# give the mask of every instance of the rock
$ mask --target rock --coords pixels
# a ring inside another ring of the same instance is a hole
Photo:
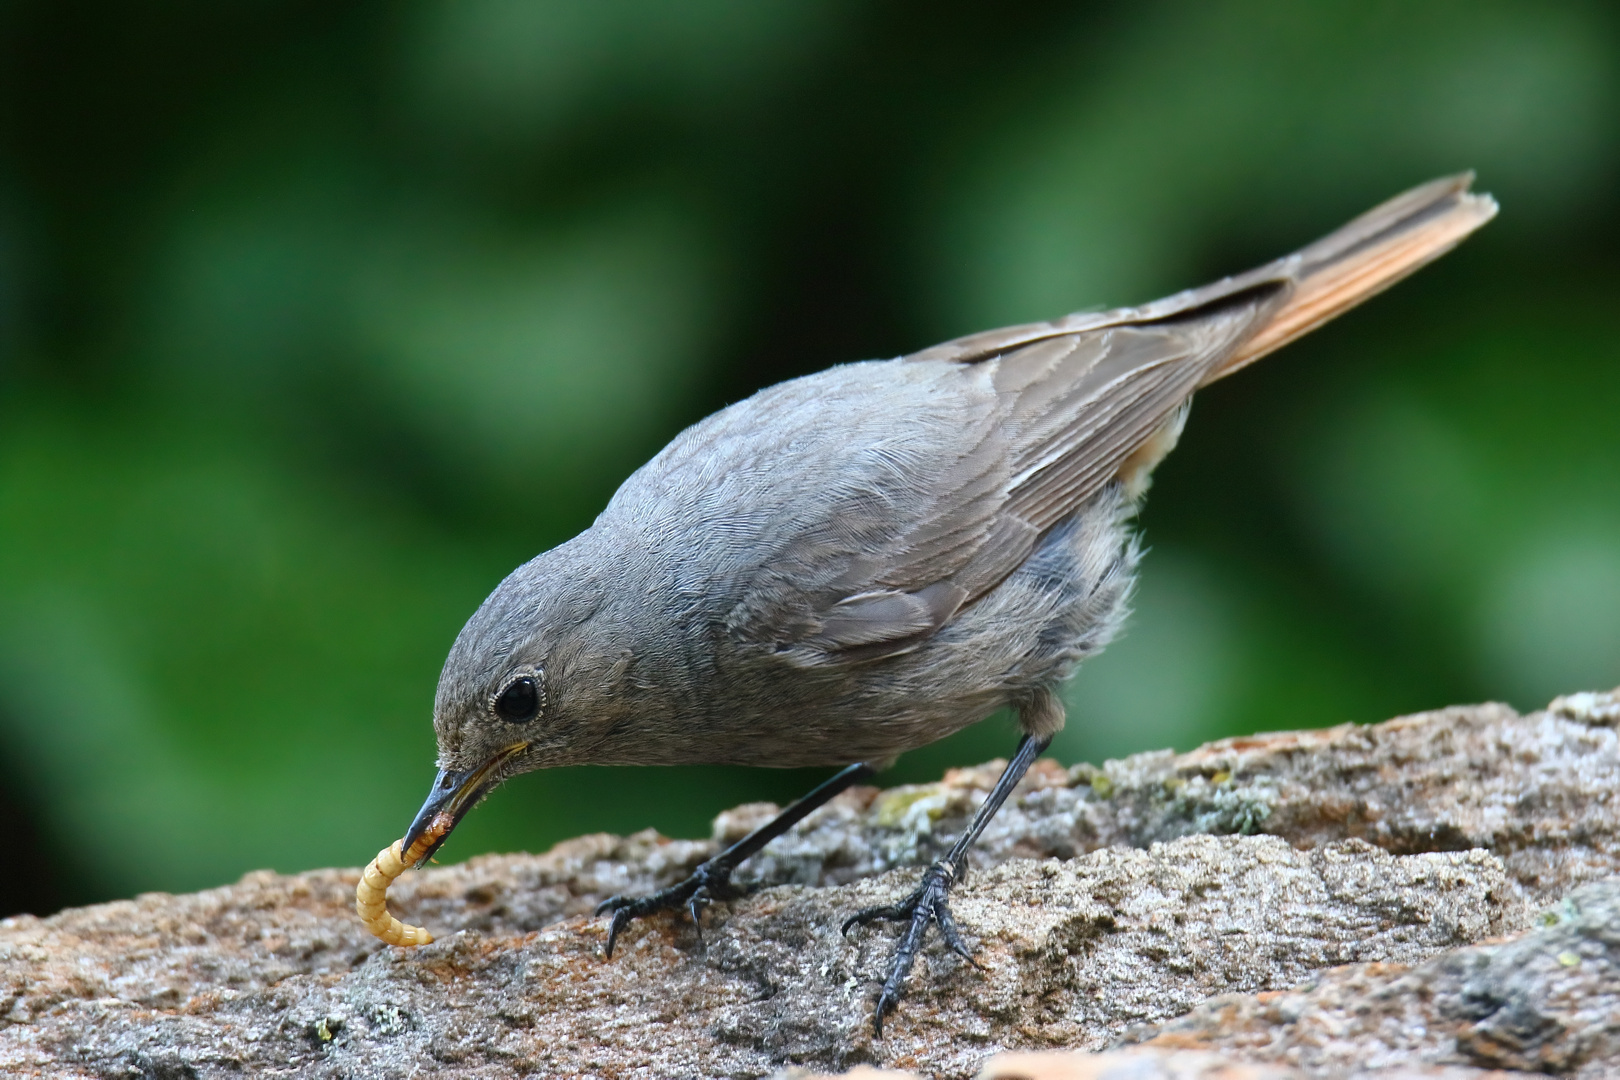
[[[975,1080],[1304,1080],[1313,1074],[1289,1066],[1248,1061],[1213,1052],[1139,1047],[1098,1053],[1068,1051],[1016,1052],[995,1055],[978,1075]],[[1368,1071],[1340,1071],[1332,1075],[1353,1080],[1545,1080],[1544,1074],[1488,1070],[1459,1066],[1398,1066]],[[861,1067],[839,1076],[845,1080],[922,1080],[918,1073],[873,1070]],[[772,1080],[835,1080],[828,1074],[814,1074],[801,1070],[785,1070]]]
[[[24,969],[10,1012],[36,1055],[101,1070],[117,1063],[148,1071],[165,1061],[232,1069],[324,1064],[370,1076],[455,1064],[569,1075],[609,1072],[635,1061],[658,1075],[760,1075],[786,1059],[830,1065],[901,1060],[968,1076],[995,1045],[1101,1045],[1132,1023],[1177,1016],[1217,991],[1289,985],[1332,963],[1373,958],[1412,961],[1498,931],[1523,916],[1500,862],[1485,852],[1394,856],[1356,840],[1299,852],[1275,837],[1199,837],[1136,850],[1105,851],[1067,862],[1016,860],[976,875],[957,901],[957,917],[976,937],[981,972],[943,951],[927,957],[906,1007],[879,1045],[870,1031],[870,977],[880,970],[893,935],[869,931],[845,941],[836,930],[843,914],[906,889],[915,874],[903,871],[837,888],[779,887],[739,902],[707,932],[707,954],[698,953],[691,928],[671,916],[629,929],[613,962],[601,960],[601,922],[577,916],[534,933],[461,931],[417,950],[356,945],[346,906],[354,875],[286,879],[263,875],[232,888],[175,899],[149,897],[6,928],[6,972]],[[441,886],[459,875],[454,868],[430,873]]]
[[[975,847],[976,866],[992,865],[1010,858],[1070,858],[1089,851],[1120,846],[1138,847],[1191,834],[1269,833],[1300,847],[1357,837],[1397,854],[1486,848],[1501,857],[1528,903],[1552,903],[1578,884],[1613,873],[1620,864],[1620,808],[1611,803],[1620,787],[1620,702],[1619,692],[1561,697],[1546,710],[1523,716],[1500,704],[1443,709],[1378,724],[1225,739],[1179,756],[1166,751],[1065,770],[1043,761]],[[852,793],[763,852],[749,871],[767,883],[837,884],[937,858],[957,834],[1005,764],[999,761],[948,773],[943,783]]]
[[[1159,1047],[1233,1050],[1249,1061],[1297,1064],[1316,1074],[1339,1073],[1386,1064],[1455,1064],[1583,1077],[1620,1075],[1620,880],[1585,885],[1542,915],[1539,928],[1508,941],[1452,950],[1417,966],[1381,963],[1348,965],[1326,971],[1291,991],[1215,997],[1176,1021],[1132,1031],[1126,1037]]]
[[[1463,1074],[1480,1065],[1586,1076],[1616,1055],[1613,884],[1579,886],[1617,871],[1620,695],[1573,695],[1523,718],[1500,705],[1450,709],[1375,725],[1221,741],[1185,755],[1155,754],[1069,770],[1041,761],[992,826],[953,907],[982,969],[931,945],[880,1042],[870,1034],[871,999],[895,932],[884,925],[837,934],[848,912],[902,895],[983,798],[1000,766],[955,770],[938,784],[849,792],[770,847],[749,870],[767,888],[706,915],[703,951],[689,922],[667,915],[630,928],[612,962],[602,960],[603,924],[586,913],[605,895],[666,885],[771,811],[756,804],[721,815],[712,841],[668,841],[650,832],[569,840],[544,855],[489,856],[405,876],[389,896],[395,911],[440,935],[434,945],[400,951],[372,940],[351,912],[355,871],[247,875],[239,884],[184,897],[160,895],[0,923],[0,1072],[169,1077],[284,1070],[311,1076],[762,1076],[792,1064],[825,1071],[868,1063],[935,1076],[972,1077],[998,1050],[1103,1049],[1125,1037],[1144,1045],[1087,1056],[1084,1076],[1338,1075],[1365,1062]],[[1534,923],[1536,906],[1570,892],[1551,925],[1494,944]]]

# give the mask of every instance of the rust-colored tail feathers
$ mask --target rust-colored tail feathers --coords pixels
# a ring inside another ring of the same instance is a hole
[[[1243,278],[1291,277],[1295,284],[1289,297],[1264,325],[1204,378],[1204,385],[1230,374],[1290,342],[1390,286],[1453,248],[1497,213],[1497,204],[1490,195],[1471,193],[1472,172],[1442,178],[1403,193],[1360,216],[1334,232],[1290,256],[1247,274]]]

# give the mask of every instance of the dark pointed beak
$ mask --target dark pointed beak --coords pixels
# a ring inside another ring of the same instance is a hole
[[[466,813],[502,779],[501,766],[528,747],[528,742],[514,744],[500,751],[475,769],[461,771],[440,768],[429,795],[410,826],[401,844],[402,850],[408,850],[440,814],[449,813],[452,824],[423,855],[416,865],[420,866],[433,856]]]

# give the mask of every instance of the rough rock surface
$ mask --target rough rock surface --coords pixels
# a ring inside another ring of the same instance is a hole
[[[981,1080],[1178,1080],[1296,1079],[1308,1076],[1444,1077],[1613,1076],[1620,1072],[1620,881],[1584,885],[1537,920],[1538,927],[1508,940],[1451,950],[1417,966],[1379,962],[1325,970],[1292,990],[1216,996],[1175,1021],[1130,1029],[1123,1047],[1105,1053],[1043,1052],[998,1054],[980,1073]],[[890,1072],[887,1080],[907,1080],[917,1074]]]
[[[371,940],[351,913],[355,871],[249,875],[236,885],[182,897],[162,895],[0,923],[0,1073],[176,1077],[278,1072],[317,1076],[763,1076],[790,1064],[830,1070],[867,1062],[939,1076],[971,1076],[1001,1049],[1103,1048],[1125,1037],[1146,1045],[1089,1057],[1086,1075],[1207,1075],[1284,1075],[1337,1075],[1377,1065],[1472,1074],[1476,1065],[1594,1077],[1616,1069],[1620,885],[1586,884],[1620,873],[1620,696],[1582,694],[1522,718],[1501,705],[1450,709],[1375,725],[1223,741],[1185,755],[1155,754],[1068,770],[1043,761],[988,832],[954,908],[983,968],[931,947],[881,1043],[869,1034],[870,999],[893,933],[881,926],[838,936],[842,915],[901,893],[959,829],[995,777],[998,764],[953,772],[941,784],[848,793],[767,850],[750,870],[768,888],[708,913],[703,953],[689,924],[669,916],[632,927],[612,962],[602,961],[603,926],[585,914],[603,896],[667,884],[770,810],[752,805],[720,816],[712,841],[667,841],[651,833],[572,840],[544,855],[487,857],[406,876],[389,897],[397,913],[440,934],[435,945],[400,951]],[[1552,924],[1509,942],[1488,942],[1530,927],[1550,902]]]
[[[1215,997],[1181,1019],[1128,1033],[1128,1038],[1175,1049],[1240,1049],[1249,1060],[1301,1065],[1317,1073],[1392,1064],[1454,1064],[1580,1076],[1620,1074],[1620,881],[1584,885],[1541,916],[1542,926],[1513,940],[1454,950],[1416,966],[1382,963],[1348,965],[1326,971],[1291,991]]]

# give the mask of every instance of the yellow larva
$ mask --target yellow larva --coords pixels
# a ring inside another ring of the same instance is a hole
[[[356,911],[364,925],[378,938],[389,944],[408,947],[426,944],[435,940],[426,929],[405,924],[388,913],[386,906],[386,891],[408,866],[418,862],[430,847],[447,832],[452,823],[448,815],[440,815],[407,851],[401,852],[401,841],[397,840],[382,852],[366,867],[356,888]]]

